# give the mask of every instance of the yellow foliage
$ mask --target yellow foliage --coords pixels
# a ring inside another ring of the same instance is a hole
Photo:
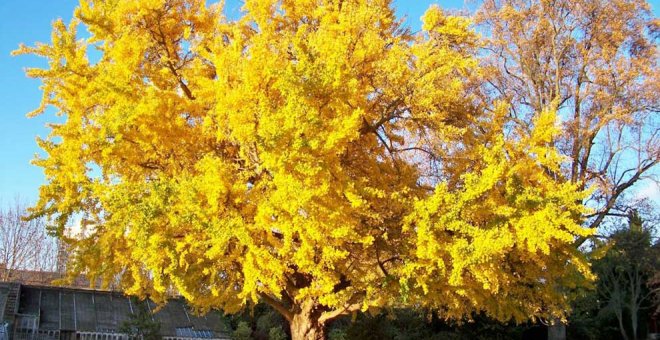
[[[176,290],[199,309],[222,308],[230,312],[264,296],[302,306],[313,300],[329,313],[393,305],[430,306],[457,318],[479,309],[501,319],[561,314],[567,303],[554,287],[566,280],[581,281],[590,274],[584,258],[572,245],[573,238],[590,233],[579,225],[581,191],[552,177],[562,160],[553,147],[555,112],[541,113],[531,134],[506,134],[503,103],[493,114],[473,107],[465,83],[480,73],[476,60],[477,37],[466,18],[446,15],[434,6],[424,16],[424,32],[415,36],[402,28],[387,0],[305,1],[245,1],[243,16],[234,22],[223,18],[221,6],[207,6],[203,0],[153,0],[108,2],[83,0],[71,25],[55,22],[52,43],[18,50],[47,57],[49,68],[27,72],[43,81],[44,98],[37,115],[48,105],[57,108],[65,122],[53,126],[49,138],[38,142],[48,155],[34,162],[45,169],[47,179],[33,213],[53,217],[60,234],[77,214],[90,226],[84,235],[68,239],[75,251],[73,270],[111,283],[116,277],[128,292],[161,298]],[[93,34],[88,40],[76,38],[76,25],[80,22]],[[85,53],[88,48],[98,48],[103,56],[92,64]]]

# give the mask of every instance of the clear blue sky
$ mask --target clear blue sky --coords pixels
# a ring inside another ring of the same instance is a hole
[[[36,136],[46,137],[48,130],[45,126],[46,122],[55,120],[52,111],[36,118],[29,119],[24,115],[38,106],[40,99],[39,81],[27,78],[22,70],[26,67],[41,67],[45,65],[45,60],[31,56],[10,57],[10,52],[18,47],[19,43],[31,45],[38,41],[50,42],[51,22],[58,17],[68,22],[71,18],[78,0],[0,0],[0,102],[2,106],[0,113],[0,207],[18,195],[25,200],[32,201],[36,199],[39,185],[45,180],[41,169],[30,164],[30,161],[39,150],[35,141]],[[405,16],[410,26],[417,30],[420,25],[419,18],[430,4],[438,3],[442,8],[461,9],[469,9],[475,2],[468,2],[471,6],[465,5],[464,0],[395,0],[395,5],[400,16]],[[242,3],[238,0],[226,0],[226,10],[236,15]],[[651,0],[656,14],[660,0]]]

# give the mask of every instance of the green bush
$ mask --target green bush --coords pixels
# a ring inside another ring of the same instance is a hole
[[[271,327],[268,333],[268,339],[271,340],[287,340],[288,338],[287,334],[286,333],[281,326]]]
[[[329,332],[328,336],[328,340],[349,340],[347,336],[345,329],[335,328]]]
[[[237,340],[252,340],[252,330],[247,322],[243,321],[240,321],[236,329],[233,333],[232,335],[232,339]]]
[[[136,307],[136,313],[131,314],[130,318],[122,323],[119,328],[119,331],[132,337],[140,338],[146,340],[158,340],[162,339],[160,332],[160,322],[153,320],[146,301],[140,301],[134,297],[131,297],[132,304]]]

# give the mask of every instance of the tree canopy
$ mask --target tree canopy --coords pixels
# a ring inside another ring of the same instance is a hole
[[[444,317],[461,319],[478,310],[500,320],[563,316],[568,299],[559,287],[580,285],[592,277],[584,256],[573,244],[594,231],[581,225],[589,212],[582,203],[590,193],[581,180],[567,180],[562,176],[568,160],[556,145],[563,132],[560,122],[562,97],[553,96],[530,109],[524,125],[512,124],[513,101],[500,98],[484,102],[481,84],[488,69],[479,64],[478,51],[483,44],[466,17],[449,15],[433,5],[423,17],[422,32],[413,33],[397,18],[389,0],[245,0],[243,16],[233,21],[225,18],[220,4],[207,5],[203,0],[82,1],[71,24],[55,21],[51,43],[19,48],[18,53],[32,53],[49,59],[48,69],[28,69],[28,75],[43,80],[43,99],[34,116],[53,106],[62,118],[48,137],[37,141],[47,155],[35,160],[48,177],[32,214],[51,218],[54,231],[72,245],[72,271],[118,284],[131,294],[148,294],[157,300],[177,291],[198,309],[221,308],[229,313],[262,299],[289,320],[293,339],[322,338],[324,325],[338,316],[358,310],[396,306],[430,307]],[[83,231],[74,238],[64,232],[68,224],[81,216]],[[75,35],[81,23],[92,35],[84,40]],[[100,50],[100,60],[91,60],[87,51]]]

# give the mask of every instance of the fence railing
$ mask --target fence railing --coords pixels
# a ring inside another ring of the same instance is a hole
[[[87,332],[78,331],[76,334],[76,339],[79,340],[141,340],[142,337],[130,336],[126,334],[120,333],[96,332]]]
[[[14,339],[19,340],[59,340],[64,339],[69,340],[142,340],[142,336],[131,336],[121,333],[97,332],[78,331],[74,333],[68,334],[62,333],[58,330],[39,330],[23,329],[21,330],[16,330],[14,334]],[[0,332],[0,340],[7,340],[10,338],[2,338]]]
[[[60,331],[58,330],[37,330],[36,335],[38,336],[35,338],[42,340],[60,340]]]

